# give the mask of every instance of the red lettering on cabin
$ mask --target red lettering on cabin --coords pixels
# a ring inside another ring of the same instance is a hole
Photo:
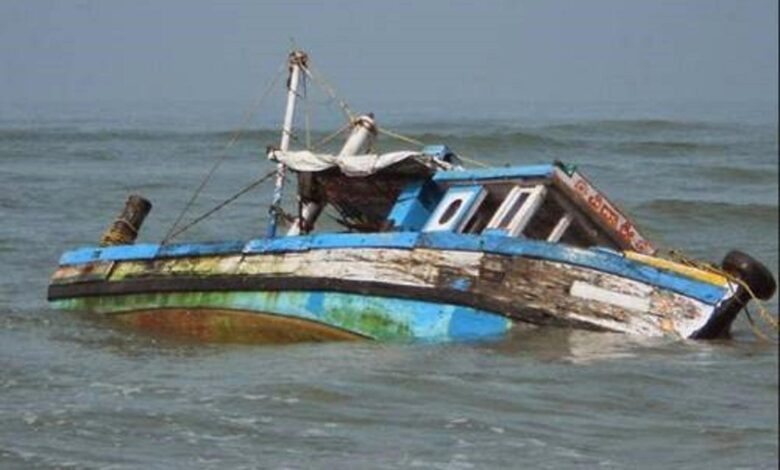
[[[611,227],[616,228],[618,224],[619,220],[619,216],[617,212],[606,203],[601,207],[600,214],[602,217]]]
[[[584,195],[588,195],[589,191],[589,189],[588,185],[584,180],[580,179],[579,179],[575,182],[574,187],[574,189],[578,192]]]
[[[598,211],[601,207],[603,204],[603,197],[599,194],[597,193],[592,196],[588,198],[588,202],[591,207],[595,210]]]
[[[634,229],[632,225],[629,221],[624,221],[619,230],[619,234],[626,240],[630,242],[632,241],[635,235]]]

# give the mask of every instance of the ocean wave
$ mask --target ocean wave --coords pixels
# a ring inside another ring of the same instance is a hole
[[[154,141],[158,141],[192,137],[193,133],[166,131],[138,130],[99,130],[91,131],[76,129],[45,128],[43,129],[0,129],[0,142],[7,141],[84,142],[121,140]]]
[[[245,130],[240,132],[219,130],[213,131],[186,131],[164,130],[122,129],[92,130],[74,129],[47,129],[0,129],[0,142],[49,142],[84,143],[117,141],[140,142],[175,142],[199,140],[220,142],[226,144],[237,136],[242,140],[277,142],[282,131],[266,129]],[[316,142],[328,134],[320,131],[311,133],[312,141]],[[302,131],[298,133],[298,140],[304,139]]]
[[[638,141],[634,142],[623,142],[615,145],[615,150],[621,153],[633,154],[644,156],[677,156],[697,153],[718,154],[722,154],[728,151],[730,147],[724,144],[717,144],[677,141]]]
[[[702,174],[712,180],[719,183],[735,184],[736,183],[743,184],[762,185],[776,183],[778,176],[777,168],[769,170],[764,168],[752,168],[728,166],[701,166],[696,168],[696,171]]]
[[[477,147],[493,145],[515,146],[519,148],[528,147],[553,147],[557,148],[573,146],[575,142],[563,140],[537,133],[525,131],[516,131],[498,132],[495,131],[487,133],[458,135],[450,133],[423,133],[409,134],[408,136],[425,143],[452,143],[453,145],[464,144]]]
[[[757,223],[777,226],[779,210],[777,205],[751,203],[753,204],[738,204],[723,202],[717,202],[695,201],[671,198],[657,199],[640,204],[636,210],[650,217],[659,217],[693,221],[709,224],[717,224],[721,223],[725,225]]]
[[[240,134],[237,130],[227,131],[204,132],[199,134],[204,137],[215,138],[227,142],[231,140],[237,135],[242,139],[248,139],[258,141],[276,141],[280,139],[281,135],[281,129],[251,129],[241,131]],[[332,132],[325,132],[317,130],[311,132],[311,139],[314,144]],[[304,137],[305,131],[299,129],[295,134],[301,141]]]
[[[592,120],[545,126],[543,130],[553,131],[578,132],[608,132],[612,133],[616,132],[636,134],[636,133],[682,131],[707,130],[720,130],[728,127],[728,125],[719,123],[714,123],[703,121],[689,121],[658,119],[607,119],[605,120]]]
[[[719,138],[712,143],[712,135],[722,136],[728,125],[694,121],[681,121],[650,119],[633,120],[594,120],[536,126],[522,126],[505,122],[467,122],[400,124],[393,128],[412,140],[428,144],[447,144],[457,152],[459,146],[491,151],[509,148],[517,149],[552,150],[591,148],[612,152],[648,156],[674,156],[701,153],[722,155],[735,149],[742,149],[745,143]],[[199,141],[225,145],[239,134],[234,130],[122,129],[92,129],[80,127],[39,128],[0,128],[0,142],[94,143],[124,141],[131,142],[188,142]],[[259,142],[263,145],[278,142],[280,129],[260,127],[241,131],[239,141]],[[382,134],[378,137],[380,151],[398,147],[415,147]],[[687,134],[664,139],[662,135],[674,131],[690,132],[697,129],[708,129],[706,140],[690,138]],[[312,129],[309,137],[314,145],[331,134],[332,130]],[[304,130],[296,129],[294,146],[302,147],[306,139]],[[344,139],[344,134],[332,140],[326,149],[333,152]],[[767,143],[776,149],[776,139]]]

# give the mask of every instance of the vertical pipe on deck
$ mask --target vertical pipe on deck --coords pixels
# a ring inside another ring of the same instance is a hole
[[[352,156],[360,154],[369,148],[374,136],[376,135],[376,126],[372,114],[358,116],[354,121],[352,130],[344,145],[339,153],[339,156]]]
[[[373,113],[356,117],[352,123],[352,129],[338,156],[341,157],[358,155],[370,148],[371,144],[377,133],[375,122],[373,118]],[[302,201],[300,213],[286,235],[291,236],[299,235],[302,231],[308,232],[315,222],[324,207],[324,201]]]

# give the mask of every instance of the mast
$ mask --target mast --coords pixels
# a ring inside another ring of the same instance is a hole
[[[288,83],[288,88],[286,109],[280,146],[280,151],[285,151],[289,150],[291,136],[298,88],[302,70],[307,66],[308,57],[303,51],[295,50],[289,54],[289,69],[290,73]],[[282,197],[286,168],[284,164],[278,162],[277,167],[275,188],[271,205],[269,209],[269,221],[267,234],[268,238],[275,237],[278,221],[281,214],[280,208]]]

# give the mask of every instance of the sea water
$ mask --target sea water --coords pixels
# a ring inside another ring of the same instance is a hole
[[[778,345],[757,340],[742,315],[735,324],[733,341],[654,339],[552,329],[518,332],[503,341],[471,344],[383,344],[362,342],[281,346],[214,345],[150,336],[86,316],[49,310],[45,299],[47,282],[63,250],[95,243],[131,193],[141,193],[155,204],[139,239],[158,243],[216,160],[220,165],[184,220],[197,216],[273,169],[263,154],[280,138],[270,119],[253,122],[238,143],[226,149],[242,110],[208,103],[95,103],[87,104],[7,104],[0,107],[0,415],[0,469],[17,468],[591,468],[777,468],[778,451]],[[461,155],[493,165],[545,163],[558,160],[576,164],[659,244],[714,262],[736,247],[763,261],[778,276],[778,130],[776,103],[715,104],[521,103],[467,107],[430,103],[375,111],[380,124],[428,144],[445,143]],[[250,193],[181,236],[182,240],[249,239],[264,235],[270,186]],[[296,133],[296,146],[325,137],[327,130]],[[381,137],[379,150],[410,147]],[[777,298],[768,307],[776,315]]]

